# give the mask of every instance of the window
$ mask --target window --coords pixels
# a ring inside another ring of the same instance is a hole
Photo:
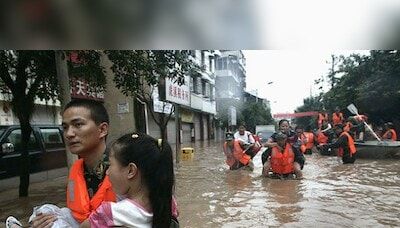
[[[7,138],[7,142],[13,144],[16,152],[17,151],[19,152],[21,151],[22,143],[22,136],[21,131],[20,129],[16,129],[11,132]],[[35,137],[32,132],[27,146],[28,150],[40,150],[39,145]]]
[[[226,70],[227,68],[227,58],[225,57],[221,59],[223,60],[222,63],[222,69]]]
[[[226,70],[227,68],[227,58],[225,57],[221,58],[218,58],[216,61],[216,69],[219,70]]]
[[[202,94],[202,82],[201,77],[195,77],[194,80],[194,93],[197,94]]]
[[[204,51],[201,51],[201,66],[204,66],[205,64],[205,56]]]
[[[209,83],[204,80],[203,81],[203,93],[204,97],[210,97],[210,83]]]
[[[213,59],[211,58],[209,58],[209,71],[212,72],[213,72]]]
[[[194,81],[194,77],[190,77],[190,91],[192,92],[196,91],[194,90],[195,86]]]
[[[222,68],[222,59],[220,58],[219,57],[216,61],[216,70],[221,70]]]
[[[40,130],[43,140],[44,144],[46,149],[50,149],[64,147],[64,146],[61,134],[59,130],[60,129],[52,128],[45,128]]]
[[[205,96],[206,96],[206,86],[207,82],[204,80],[202,80],[202,95]]]
[[[215,86],[210,86],[210,97],[211,101],[214,101],[215,99]]]

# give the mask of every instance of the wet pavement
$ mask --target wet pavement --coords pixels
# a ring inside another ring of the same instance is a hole
[[[221,143],[207,142],[200,142],[195,144],[195,153],[193,161],[182,161],[176,168],[176,193],[180,214],[179,219],[182,227],[261,227],[272,226],[295,227],[394,227],[400,225],[400,160],[357,160],[355,165],[342,165],[336,157],[328,157],[315,154],[306,156],[306,164],[303,171],[305,179],[301,180],[282,180],[262,178],[260,174],[262,169],[260,153],[254,158],[255,168],[253,172],[244,170],[238,171],[229,171],[226,165]],[[30,197],[23,199],[18,199],[18,189],[12,189],[0,192],[0,220],[4,221],[7,216],[11,214],[26,221],[34,206],[46,203],[54,203],[60,206],[65,206],[65,177],[41,183],[32,184],[30,188]]]

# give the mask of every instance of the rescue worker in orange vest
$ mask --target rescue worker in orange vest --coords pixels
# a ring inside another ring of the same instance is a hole
[[[396,141],[397,139],[397,135],[395,130],[394,127],[393,123],[389,122],[384,125],[385,129],[385,133],[383,134],[382,139],[385,140]]]
[[[71,153],[81,157],[71,167],[68,179],[67,192],[67,206],[71,211],[73,217],[79,223],[87,219],[91,212],[95,211],[100,204],[104,201],[116,201],[116,196],[112,189],[108,176],[106,176],[106,171],[109,166],[108,157],[106,154],[106,137],[108,133],[109,119],[107,112],[103,105],[98,102],[90,100],[74,100],[66,105],[62,115],[63,119],[62,124],[64,131],[64,136],[66,145]],[[32,227],[48,227],[57,219],[57,215],[51,214],[39,214],[32,221]]]
[[[299,142],[301,141],[303,143],[300,147],[301,152],[304,154],[308,154],[308,155],[312,154],[312,149],[314,146],[316,140],[315,140],[316,138],[313,132],[311,132],[311,128],[308,126],[305,132],[301,126],[297,126],[299,127],[296,127],[296,134],[298,137],[299,135],[301,140],[295,140]]]
[[[227,132],[225,138],[225,142],[223,148],[224,153],[226,157],[226,162],[230,169],[231,170],[236,170],[243,167],[247,167],[251,170],[255,169],[250,155],[246,154],[246,151],[251,148],[249,147],[246,148],[244,141],[234,139],[234,135],[230,132]]]
[[[349,133],[343,131],[343,124],[339,124],[335,126],[335,133],[339,136],[337,140],[335,142],[320,146],[318,147],[333,148],[338,148],[338,156],[343,158],[342,159],[344,165],[345,164],[354,163],[356,159],[356,149],[353,138],[351,137]]]
[[[324,121],[328,122],[329,118],[328,120],[328,115],[325,110],[321,111],[320,111],[318,115],[317,124],[319,129],[321,129],[322,126]]]
[[[344,120],[343,113],[340,112],[340,108],[336,106],[335,111],[332,115],[332,120],[333,126],[336,126],[338,124],[343,124],[344,122]]]
[[[287,142],[288,137],[285,133],[280,132],[276,134],[276,139],[277,145],[272,147],[272,150],[270,150],[270,154],[268,154],[267,159],[263,164],[263,168],[262,175],[266,177],[276,176],[283,177],[294,174],[297,179],[302,179],[303,175],[301,170],[304,165],[305,159],[302,153],[298,149]],[[272,174],[269,172],[272,171]]]

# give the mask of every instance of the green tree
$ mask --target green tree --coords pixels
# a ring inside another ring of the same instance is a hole
[[[254,133],[255,133],[255,131],[256,125],[260,125],[273,124],[274,122],[272,118],[270,109],[264,104],[253,102],[247,102],[242,105],[242,106],[240,110],[240,114],[238,116],[239,124],[243,123],[245,124],[247,129]]]
[[[2,92],[10,94],[10,98],[13,111],[20,123],[22,136],[21,149],[20,176],[19,197],[28,196],[30,161],[27,146],[32,130],[30,122],[35,108],[34,100],[38,98],[47,101],[51,100],[55,101],[58,97],[59,91],[59,84],[58,84],[54,51],[24,51],[2,50],[0,53],[0,70],[1,86]],[[99,64],[99,53],[92,51],[78,51],[79,59],[82,59],[84,63],[71,69],[77,76],[83,76],[89,80],[95,78],[101,80],[95,80],[97,85],[105,81],[103,71]]]
[[[400,111],[400,52],[387,50],[381,51],[377,51],[371,51],[369,55],[363,55],[353,54],[347,57],[341,56],[339,59],[338,68],[335,72],[342,75],[336,78],[336,83],[329,91],[322,95],[322,106],[332,111],[335,106],[341,107],[345,114],[351,115],[345,109],[350,103],[354,103],[359,109],[360,113],[368,114],[369,120],[376,124],[381,124],[386,121],[391,121],[395,123],[397,130],[400,130],[400,119],[398,114]]]
[[[160,50],[153,51],[151,50],[145,50],[141,51],[105,51],[109,58],[113,63],[112,70],[115,74],[114,80],[118,88],[127,96],[131,96],[146,103],[152,117],[160,129],[161,137],[167,139],[167,126],[172,114],[155,113],[152,107],[152,93],[154,87],[159,87],[160,90],[165,89],[164,83],[166,78],[172,79],[180,84],[184,84],[184,76],[189,75],[196,74],[200,71],[200,67],[196,64],[190,54],[190,51]]]
[[[295,110],[296,113],[299,112],[317,111],[322,110],[323,106],[322,107],[323,103],[321,101],[322,97],[322,93],[320,95],[312,97],[305,98],[303,101],[303,105],[299,107]],[[303,117],[297,118],[293,121],[298,125],[301,125],[305,127],[309,126],[311,129],[315,129],[317,126],[316,122],[317,122],[316,116],[310,117],[312,116],[306,116],[308,117]]]

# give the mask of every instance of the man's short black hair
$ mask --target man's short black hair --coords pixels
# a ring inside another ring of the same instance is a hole
[[[283,140],[287,139],[287,135],[281,132],[278,132],[275,137],[277,141],[278,140]]]
[[[71,101],[70,101],[65,107],[63,111],[67,110],[68,108],[77,107],[83,107],[89,110],[90,110],[90,116],[93,121],[98,125],[104,122],[108,124],[109,124],[109,117],[108,113],[103,104],[99,102],[94,100],[79,99],[75,99]]]
[[[234,138],[234,134],[230,132],[227,132],[225,135],[225,140],[228,141],[232,141]]]

